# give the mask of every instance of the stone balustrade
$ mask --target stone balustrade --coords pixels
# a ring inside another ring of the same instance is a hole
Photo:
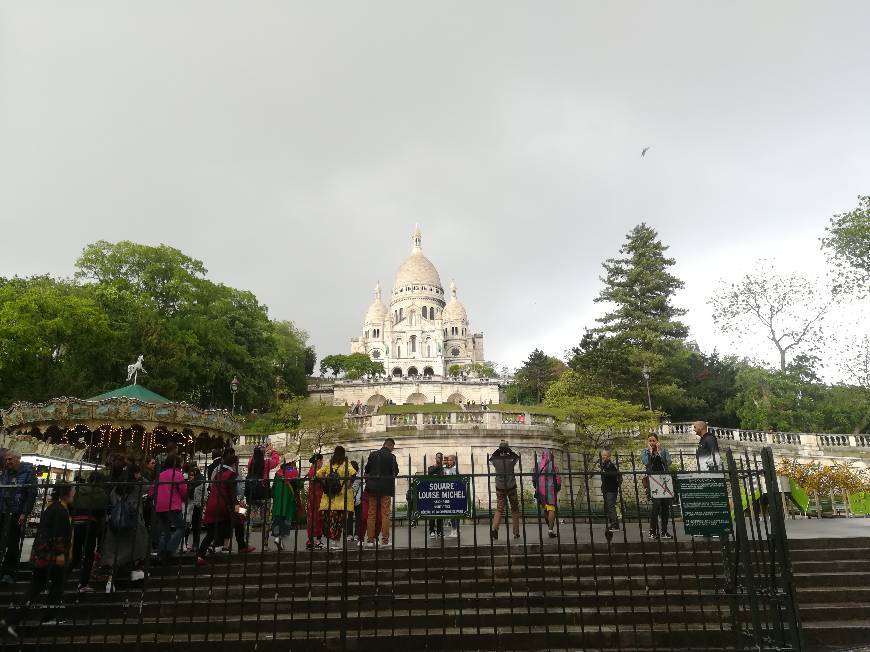
[[[394,429],[425,431],[431,429],[460,432],[472,429],[479,431],[498,431],[516,436],[524,432],[531,433],[552,432],[557,429],[564,435],[569,436],[575,429],[574,423],[560,422],[551,416],[532,412],[501,412],[489,411],[424,412],[386,415],[380,414],[347,417],[357,430],[365,434],[384,433]],[[772,446],[783,451],[806,452],[865,452],[870,454],[870,435],[810,433],[770,432],[710,426],[710,431],[724,444],[734,442],[750,447]],[[690,423],[664,423],[658,429],[661,436],[677,445],[687,446],[697,441]],[[638,432],[630,433],[640,438],[642,433]]]

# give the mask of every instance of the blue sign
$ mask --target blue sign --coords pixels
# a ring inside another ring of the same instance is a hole
[[[468,476],[424,476],[413,479],[412,496],[416,504],[412,508],[413,513],[419,517],[470,517],[469,482]]]

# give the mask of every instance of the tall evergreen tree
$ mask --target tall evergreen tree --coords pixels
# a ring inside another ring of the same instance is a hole
[[[685,310],[675,307],[672,303],[674,293],[685,286],[683,282],[668,271],[676,261],[664,255],[668,248],[659,240],[657,232],[642,222],[628,234],[625,244],[620,248],[621,257],[608,259],[602,264],[607,274],[601,279],[605,286],[595,301],[615,304],[615,308],[596,320],[602,325],[595,330],[603,334],[616,337],[628,344],[649,351],[655,351],[662,341],[682,341],[688,335],[688,328],[676,318],[685,314]]]
[[[517,370],[514,379],[514,383],[508,387],[507,392],[508,401],[512,403],[529,404],[540,404],[547,389],[567,368],[565,364],[557,358],[547,355],[539,349],[535,349],[521,368]]]

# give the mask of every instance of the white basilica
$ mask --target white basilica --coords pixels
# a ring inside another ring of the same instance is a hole
[[[398,270],[390,297],[389,308],[383,304],[379,283],[375,290],[375,298],[365,316],[362,335],[351,339],[351,353],[367,353],[373,360],[382,361],[387,374],[396,378],[445,378],[450,366],[484,361],[483,334],[471,332],[466,311],[458,299],[455,285],[451,282],[449,300],[445,295],[437,269],[423,253],[421,232],[418,224],[413,234],[411,255],[404,261]]]

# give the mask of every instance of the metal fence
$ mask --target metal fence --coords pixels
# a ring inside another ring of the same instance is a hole
[[[190,486],[177,517],[158,513],[149,492],[159,488],[129,475],[98,484],[106,503],[95,497],[95,484],[79,478],[72,504],[72,546],[60,564],[42,546],[47,538],[62,551],[66,513],[50,500],[61,484],[39,485],[35,527],[18,540],[15,513],[1,516],[2,572],[13,574],[12,582],[0,584],[0,599],[5,611],[0,649],[43,649],[70,644],[76,649],[162,649],[176,644],[190,650],[233,641],[233,649],[337,649],[743,649],[802,649],[784,522],[784,512],[769,448],[761,454],[734,459],[729,449],[724,462],[733,534],[716,537],[686,535],[678,487],[672,503],[655,505],[669,532],[651,524],[647,474],[637,455],[613,456],[623,478],[617,494],[619,529],[608,527],[597,456],[565,453],[557,461],[559,484],[553,521],[542,497],[537,453],[527,465],[520,456],[515,469],[517,491],[500,491],[491,457],[456,459],[457,477],[468,479],[468,513],[427,519],[410,488],[431,475],[398,475],[388,510],[387,538],[365,546],[369,487],[384,479],[369,474],[362,483],[359,507],[353,497],[353,481],[364,474],[367,459],[358,459],[359,475],[339,481],[350,490],[348,509],[335,509],[335,498],[321,512],[322,496],[337,479],[326,472],[317,477],[272,477],[264,484],[229,478]],[[207,519],[209,494],[232,497],[219,507],[226,520]],[[119,516],[121,504],[136,506],[132,525]],[[22,486],[0,486],[0,506]],[[671,473],[696,469],[678,458]],[[169,554],[155,556],[154,546],[161,542]],[[82,495],[95,507],[83,514]],[[205,536],[215,539],[211,550],[202,543]],[[421,469],[435,465],[434,460],[423,459]],[[703,471],[710,476],[723,477],[723,471]],[[325,527],[318,544],[318,522]]]

